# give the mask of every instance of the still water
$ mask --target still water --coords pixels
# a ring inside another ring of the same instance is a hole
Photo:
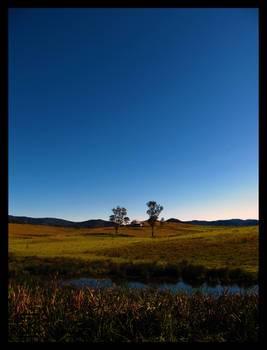
[[[146,288],[155,288],[159,290],[169,290],[172,292],[184,291],[191,295],[198,291],[210,295],[219,296],[222,292],[231,293],[237,293],[244,294],[245,292],[249,293],[254,292],[258,292],[258,285],[255,285],[248,288],[242,287],[235,284],[233,285],[225,286],[218,284],[214,286],[210,286],[205,283],[197,287],[184,283],[182,279],[175,283],[151,283],[131,282],[127,281],[116,283],[109,279],[99,279],[85,278],[77,279],[59,282],[60,285],[65,285],[70,284],[76,286],[77,288],[90,287],[94,289],[103,288],[113,288],[122,287],[139,289]]]

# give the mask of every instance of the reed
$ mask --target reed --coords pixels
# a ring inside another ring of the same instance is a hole
[[[8,328],[9,342],[143,342],[147,341],[152,342],[244,342],[249,341],[256,342],[258,338],[258,294],[232,294],[222,293],[218,298],[199,293],[190,296],[184,292],[174,293],[149,289],[140,290],[119,288],[115,289],[99,289],[85,288],[81,290],[70,287],[59,287],[55,281],[46,286],[36,281],[33,284],[10,282],[8,292]]]

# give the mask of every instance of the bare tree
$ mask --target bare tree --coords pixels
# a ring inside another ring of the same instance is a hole
[[[118,228],[119,230],[120,225],[122,225],[124,218],[127,214],[127,212],[125,208],[118,206],[116,207],[118,208],[113,208],[112,210],[114,214],[112,215],[110,215],[110,221],[115,223],[115,229],[116,235],[118,232]]]
[[[147,213],[149,216],[148,222],[151,226],[152,230],[152,237],[154,237],[154,227],[160,213],[163,209],[163,206],[162,206],[154,201],[148,201],[150,202],[146,203],[149,208],[147,211]]]

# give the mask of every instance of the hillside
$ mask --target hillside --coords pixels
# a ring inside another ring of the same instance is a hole
[[[193,265],[200,264],[208,268],[241,268],[247,271],[254,272],[258,271],[258,226],[241,227],[205,226],[192,225],[181,223],[167,223],[161,226],[158,222],[155,231],[155,238],[151,238],[151,229],[147,223],[142,227],[132,227],[128,226],[120,228],[118,236],[116,235],[113,227],[97,228],[71,228],[40,225],[20,224],[9,223],[9,242],[8,250],[10,255],[57,259],[77,259],[88,262],[98,261],[101,266],[109,266],[111,261],[119,264],[130,263],[173,264],[179,264],[184,260]]]
[[[36,218],[21,216],[13,216],[9,215],[8,218],[8,223],[27,224],[39,225],[52,226],[64,227],[79,228],[95,228],[108,227],[112,227],[115,225],[111,222],[100,219],[96,219],[80,222],[76,222],[55,218]]]
[[[184,221],[182,221],[178,219],[172,218],[167,220],[166,221],[166,222],[170,222],[183,223],[199,225],[210,226],[251,226],[258,225],[259,223],[259,221],[254,219],[245,219],[247,220],[239,219],[217,220],[213,221],[198,220]]]

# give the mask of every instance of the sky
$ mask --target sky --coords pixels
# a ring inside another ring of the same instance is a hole
[[[108,220],[113,208],[118,205],[126,208],[130,219],[144,220],[148,218],[146,202],[153,200],[165,207],[159,217],[169,218],[209,220],[239,218],[258,220],[258,8],[31,8],[10,8],[8,27],[8,204],[10,215],[37,217],[53,217],[76,221],[95,219]]]

